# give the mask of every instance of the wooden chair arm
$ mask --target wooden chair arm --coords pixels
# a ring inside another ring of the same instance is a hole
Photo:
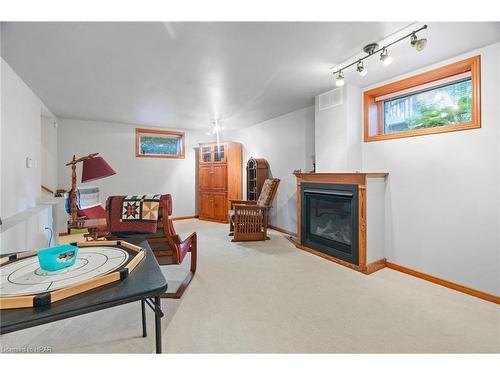
[[[177,245],[180,245],[191,240],[196,240],[196,236],[197,236],[196,232],[193,232],[193,233],[183,240],[182,241],[179,235],[177,235],[177,234],[172,237],[173,242]]]
[[[270,208],[270,206],[257,205],[256,203],[251,205],[241,204],[236,204],[232,207],[235,209],[235,212],[241,209],[249,210],[253,210],[257,211],[262,209],[266,209],[266,210]]]
[[[233,208],[233,206],[237,204],[240,205],[256,205],[256,201],[240,200],[229,200],[230,202],[230,206],[232,210]]]

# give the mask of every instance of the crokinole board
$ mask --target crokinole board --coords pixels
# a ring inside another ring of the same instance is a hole
[[[35,251],[14,254],[0,259],[0,309],[31,307],[43,306],[107,284],[125,279],[134,269],[144,256],[144,250],[140,247],[124,241],[95,241],[89,242],[71,243],[79,248],[77,259],[73,266],[52,272],[41,270]]]

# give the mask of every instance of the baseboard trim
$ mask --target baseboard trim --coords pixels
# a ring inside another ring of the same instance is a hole
[[[198,215],[194,215],[190,216],[184,216],[172,217],[172,219],[173,221],[184,220],[198,218]]]
[[[386,266],[391,269],[414,276],[439,285],[476,297],[493,303],[500,304],[500,297],[468,287],[452,282],[443,279],[438,277],[434,276],[418,271],[387,261]]]
[[[282,233],[287,234],[294,237],[298,236],[296,234],[296,233],[289,231],[283,228],[268,224],[268,228],[275,230]]]
[[[371,263],[367,264],[366,269],[364,273],[368,275],[386,267],[386,262],[387,264],[386,258],[382,258],[382,259],[375,261]]]

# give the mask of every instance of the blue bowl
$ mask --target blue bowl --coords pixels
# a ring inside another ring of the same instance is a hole
[[[71,245],[60,245],[58,246],[52,247],[39,250],[37,254],[40,266],[43,270],[50,271],[56,271],[74,265],[76,261],[78,253],[78,247]]]

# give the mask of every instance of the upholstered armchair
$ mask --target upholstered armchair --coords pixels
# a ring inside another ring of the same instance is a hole
[[[278,178],[266,179],[264,183],[259,197],[257,201],[230,200],[231,209],[229,213],[230,221],[230,235],[234,235],[233,242],[244,241],[264,241],[269,238],[267,235],[268,220],[269,212],[272,206],[280,181]]]
[[[171,216],[172,214],[172,198],[170,194],[165,194],[160,196],[159,209],[157,223],[157,229],[155,233],[123,232],[115,232],[111,223],[110,215],[120,214],[121,207],[116,207],[113,204],[113,197],[109,197],[106,203],[108,218],[108,225],[110,233],[107,239],[124,239],[138,243],[144,240],[147,240],[160,266],[165,265],[182,264],[188,252],[191,253],[189,269],[186,276],[179,286],[175,291],[163,293],[161,298],[181,298],[184,292],[194,276],[196,271],[197,263],[197,236],[196,231],[183,239],[176,233]]]

